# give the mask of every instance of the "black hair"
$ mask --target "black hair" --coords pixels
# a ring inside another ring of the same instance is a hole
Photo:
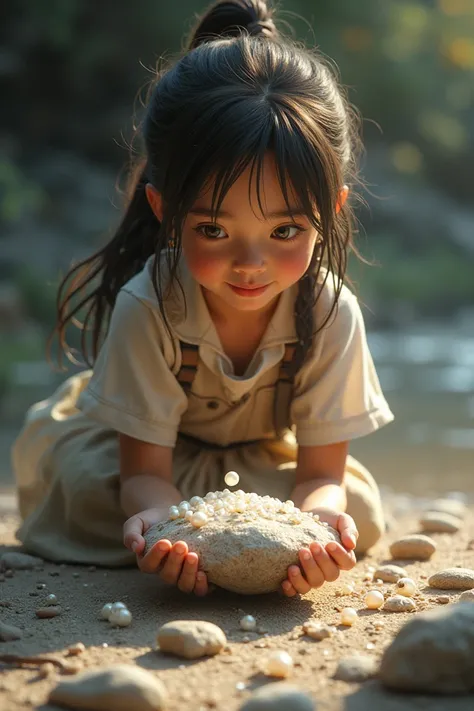
[[[280,35],[271,10],[263,0],[227,0],[215,2],[198,21],[190,35],[184,54],[155,78],[140,131],[146,154],[136,166],[130,183],[129,203],[114,237],[98,252],[74,267],[64,279],[58,292],[58,317],[55,330],[63,351],[69,355],[65,329],[85,310],[81,350],[89,366],[96,357],[120,288],[143,267],[149,257],[165,249],[172,234],[176,247],[166,250],[172,283],[176,278],[182,228],[186,215],[203,188],[213,181],[213,208],[216,214],[228,190],[249,165],[259,187],[264,158],[271,152],[274,157],[282,192],[290,211],[289,190],[299,197],[300,206],[321,237],[307,272],[300,281],[295,306],[296,331],[299,339],[292,363],[293,373],[301,366],[317,332],[327,323],[337,304],[346,273],[348,253],[353,248],[353,213],[347,202],[338,212],[336,208],[340,190],[356,181],[356,163],[359,146],[358,119],[331,67],[317,52],[307,50]],[[320,291],[315,287],[320,274],[334,279],[335,295],[333,306],[322,323],[313,324],[313,307]],[[145,189],[149,181],[161,194],[165,208],[162,223],[157,220],[147,200]],[[160,261],[155,259],[153,282],[161,312],[166,323]]]

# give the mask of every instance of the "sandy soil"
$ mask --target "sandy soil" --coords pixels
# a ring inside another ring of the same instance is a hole
[[[18,571],[0,582],[0,619],[23,629],[23,639],[13,642],[0,643],[0,654],[13,653],[27,655],[52,654],[65,659],[68,646],[79,641],[85,643],[86,651],[76,660],[83,669],[117,663],[137,664],[159,675],[170,692],[169,711],[180,709],[236,711],[251,690],[267,682],[259,670],[268,650],[283,649],[291,653],[296,664],[292,681],[311,693],[318,702],[318,711],[412,711],[428,708],[432,711],[465,711],[474,708],[474,697],[438,697],[400,695],[384,692],[375,680],[361,684],[351,684],[332,679],[339,659],[359,653],[379,658],[397,630],[411,617],[410,613],[392,613],[364,610],[354,628],[340,628],[334,637],[318,642],[300,635],[302,624],[311,617],[338,625],[338,608],[348,606],[363,609],[363,601],[355,596],[335,597],[341,581],[354,581],[365,589],[364,576],[369,566],[389,561],[388,543],[397,537],[418,530],[413,518],[398,521],[373,552],[339,580],[302,598],[290,600],[278,595],[243,597],[218,591],[202,601],[161,585],[157,579],[134,570],[107,570],[46,563],[35,571]],[[175,619],[205,619],[220,625],[226,632],[229,644],[228,650],[213,658],[190,662],[164,655],[154,650],[156,631],[161,624]],[[456,535],[434,534],[439,548],[430,562],[405,564],[406,569],[426,596],[418,608],[438,607],[433,598],[441,593],[426,588],[426,579],[432,572],[455,565],[474,567],[474,551],[467,545],[474,536],[474,517],[473,511],[464,529]],[[47,704],[48,692],[55,683],[55,677],[42,679],[34,667],[18,668],[0,664],[0,708],[4,711],[32,710],[53,711],[59,707]],[[98,619],[98,614],[105,601],[125,601],[133,614],[133,623],[129,628],[117,629]],[[0,553],[17,548],[14,532],[17,521],[9,501],[0,512]],[[35,612],[49,592],[56,594],[63,610],[61,616],[51,619],[36,619]],[[243,613],[254,615],[266,633],[245,633],[238,628]],[[374,633],[372,624],[375,619],[385,622],[382,630]],[[460,593],[448,593],[454,602]],[[43,591],[36,588],[42,582],[47,586]],[[235,685],[245,683],[244,691]]]

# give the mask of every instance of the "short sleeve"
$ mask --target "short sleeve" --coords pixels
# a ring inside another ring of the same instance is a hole
[[[367,342],[364,321],[357,299],[347,288],[343,287],[337,309],[323,329],[315,335],[312,351],[295,378],[295,392],[291,407],[291,419],[296,428],[297,443],[303,446],[317,446],[351,440],[369,434],[393,420],[393,415],[383,395]]]
[[[154,444],[171,447],[175,445],[181,417],[187,406],[187,397],[172,371],[174,359],[174,347],[162,321],[158,307],[154,308],[123,288],[118,295],[111,319],[109,330],[94,367],[90,383],[79,398],[78,407],[85,414],[123,434]]]

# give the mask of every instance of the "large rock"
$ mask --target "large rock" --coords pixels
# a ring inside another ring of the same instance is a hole
[[[189,550],[198,554],[201,569],[206,572],[209,582],[231,591],[246,594],[258,594],[276,591],[287,575],[289,565],[298,564],[298,550],[314,541],[324,546],[332,541],[341,542],[337,531],[305,516],[302,523],[294,524],[283,516],[278,520],[263,518],[253,521],[247,521],[243,515],[237,513],[225,518],[211,518],[202,528],[195,528],[183,518],[158,523],[145,533],[146,551],[160,539],[165,538],[174,543],[180,540],[187,542]]]
[[[382,658],[379,674],[382,683],[388,688],[412,692],[432,693],[467,693],[474,690],[473,657],[474,643],[474,606],[470,603],[462,603],[419,614],[402,628]]]
[[[122,664],[103,669],[94,669],[82,673],[72,678],[62,679],[49,695],[49,702],[72,709],[95,711],[139,711],[162,711],[166,707],[167,693],[163,683],[152,673],[139,667],[129,664]]]

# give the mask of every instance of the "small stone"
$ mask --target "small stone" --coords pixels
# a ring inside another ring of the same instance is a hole
[[[374,574],[374,579],[379,579],[387,583],[396,583],[399,579],[404,577],[408,577],[407,570],[399,566],[389,564],[387,565],[383,565],[377,568]]]
[[[429,694],[464,694],[474,691],[474,678],[472,660],[472,651],[474,647],[474,606],[468,602],[419,613],[400,630],[391,645],[386,649],[381,662],[380,679],[386,687],[396,690]]]
[[[437,596],[435,599],[436,603],[441,604],[449,604],[450,600],[450,597],[446,595],[440,595],[442,596]]]
[[[13,570],[9,569],[8,568],[5,572],[5,578],[9,578],[10,579],[14,577],[14,575]]]
[[[279,678],[287,678],[292,673],[293,667],[293,660],[290,654],[282,650],[275,650],[269,654],[264,663],[263,670],[266,675]]]
[[[37,609],[35,613],[37,617],[43,619],[52,618],[60,615],[62,611],[61,606],[50,606]]]
[[[316,707],[311,697],[299,688],[284,682],[272,682],[260,688],[256,691],[244,702],[238,711],[315,711]]]
[[[463,524],[462,520],[459,518],[446,513],[433,511],[429,511],[424,514],[420,520],[420,524],[422,531],[430,533],[454,533],[458,532]]]
[[[110,667],[105,669],[86,671],[76,676],[72,679],[62,679],[51,692],[48,699],[51,703],[75,709],[94,709],[94,711],[131,711],[161,711],[165,709],[167,700],[167,693],[164,685],[158,678],[148,671],[132,664],[124,664]]]
[[[464,592],[463,592],[458,599],[459,602],[474,602],[474,590],[468,590]]]
[[[373,657],[360,655],[356,655],[341,660],[338,665],[334,677],[335,679],[347,682],[362,682],[374,677],[377,672],[377,662]]]
[[[385,602],[383,608],[384,611],[395,612],[412,612],[416,610],[416,605],[412,598],[406,597],[400,595],[396,595],[388,598]]]
[[[37,557],[22,553],[16,552],[7,552],[2,555],[0,559],[5,568],[13,570],[32,570],[37,566],[43,564],[43,560]]]
[[[67,652],[69,656],[77,656],[81,654],[86,650],[85,646],[82,642],[78,642],[68,647]]]
[[[390,549],[390,553],[394,559],[423,560],[428,560],[436,550],[436,543],[429,537],[422,534],[413,534],[401,538],[391,544]]]
[[[453,499],[437,499],[429,504],[427,507],[427,512],[441,512],[459,518],[463,518],[466,513],[466,507],[463,502]]]
[[[21,639],[23,634],[21,630],[14,626],[9,625],[5,623],[0,620],[0,641],[5,642],[17,640]]]
[[[36,589],[38,590],[42,590],[46,589],[46,584],[42,583],[37,583],[36,585]]]
[[[331,637],[335,631],[335,627],[326,624],[315,620],[311,620],[303,624],[303,630],[304,634],[318,641]]]
[[[445,590],[451,589],[460,590],[469,590],[474,588],[474,570],[465,568],[448,568],[436,573],[429,578],[428,583],[433,588]]]
[[[189,659],[194,659],[206,656],[213,656],[221,652],[227,643],[225,632],[215,624],[206,621],[184,620],[179,620],[167,623],[158,630],[157,642],[161,651]]]

